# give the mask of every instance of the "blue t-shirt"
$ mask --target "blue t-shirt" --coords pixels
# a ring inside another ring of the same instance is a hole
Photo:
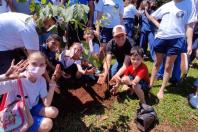
[[[155,25],[150,21],[148,19],[145,13],[143,11],[141,14],[141,21],[140,19],[141,27],[141,32],[145,32],[149,31],[154,32],[155,30]],[[149,15],[150,13],[151,12],[153,11],[148,11]]]
[[[78,3],[81,4],[88,5],[88,1],[90,0],[70,0],[70,6],[71,6]]]
[[[57,64],[56,57],[56,56],[55,52],[50,51],[50,50],[46,44],[44,44],[40,46],[40,50],[44,55],[45,53],[45,55],[52,64],[55,65]]]

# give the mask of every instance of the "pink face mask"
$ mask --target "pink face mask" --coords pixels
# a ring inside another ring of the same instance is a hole
[[[27,69],[28,73],[32,76],[36,77],[41,76],[45,73],[46,67],[45,66],[43,67],[37,67],[29,66]]]

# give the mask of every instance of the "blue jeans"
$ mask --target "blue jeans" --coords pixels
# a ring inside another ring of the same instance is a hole
[[[112,32],[113,28],[107,28],[103,27],[100,32],[101,33],[100,40],[101,43],[108,43],[113,37]]]
[[[134,27],[134,18],[123,18],[123,20],[125,27],[127,35],[130,41],[133,37]]]
[[[116,74],[118,70],[122,67],[123,63],[119,62],[117,62],[111,66],[110,71],[110,79]]]
[[[172,74],[171,78],[170,79],[171,82],[179,82],[180,81],[181,71],[180,65],[181,63],[181,55],[182,54],[178,55],[174,63]],[[163,77],[164,73],[165,66],[166,60],[165,62],[166,58],[165,56],[161,65],[160,64],[160,69],[158,70],[157,77]]]
[[[141,32],[140,36],[140,40],[139,44],[142,49],[143,47],[144,53],[145,55],[147,50],[148,44],[149,43],[150,54],[152,59],[154,60],[154,39],[155,41],[154,37],[154,33],[150,31],[146,31],[148,32]]]

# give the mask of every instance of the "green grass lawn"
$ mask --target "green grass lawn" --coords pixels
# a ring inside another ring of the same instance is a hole
[[[126,95],[121,93],[121,96],[116,100],[114,102],[111,107],[103,107],[99,106],[93,107],[86,112],[78,113],[62,113],[55,121],[55,126],[54,131],[72,131],[70,132],[79,131],[130,131],[130,124],[134,119],[136,111],[139,101]],[[176,127],[183,128],[190,127],[195,129],[190,129],[196,131],[196,128],[198,128],[198,110],[193,109],[189,106],[187,98],[188,94],[196,90],[192,85],[196,78],[198,78],[198,69],[191,68],[188,75],[187,79],[183,82],[179,84],[175,88],[175,86],[168,85],[165,95],[164,99],[158,102],[155,96],[158,91],[162,81],[156,81],[154,86],[151,91],[153,95],[149,101],[149,104],[153,106],[157,113],[159,118],[160,124],[168,124],[169,127]],[[145,62],[149,68],[149,72],[151,72],[152,64],[149,60]],[[183,129],[177,130],[179,131]]]

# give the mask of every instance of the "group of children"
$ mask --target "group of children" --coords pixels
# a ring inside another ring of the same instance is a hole
[[[34,123],[28,131],[50,131],[53,125],[51,118],[56,118],[58,114],[58,109],[52,106],[51,103],[53,98],[54,92],[60,93],[62,88],[67,88],[67,80],[83,78],[86,75],[94,75],[90,76],[96,83],[101,81],[101,77],[105,75],[104,82],[107,78],[108,74],[112,74],[109,82],[111,86],[110,92],[113,94],[117,92],[120,84],[123,84],[129,92],[131,94],[135,93],[139,98],[141,103],[146,103],[145,95],[150,89],[153,86],[156,75],[165,54],[166,57],[166,62],[163,81],[161,88],[157,95],[161,99],[164,95],[164,90],[171,74],[174,62],[177,56],[187,50],[190,55],[192,42],[190,37],[192,37],[193,23],[197,22],[197,16],[195,16],[195,12],[191,12],[188,7],[192,7],[194,8],[188,0],[175,0],[168,3],[161,7],[155,12],[152,15],[154,4],[144,0],[140,6],[141,11],[137,11],[133,0],[126,0],[126,6],[124,9],[124,26],[118,24],[112,28],[112,38],[105,47],[107,50],[100,50],[103,48],[99,41],[95,41],[95,34],[97,37],[97,33],[92,28],[85,29],[83,37],[88,48],[88,55],[103,60],[104,63],[103,68],[106,70],[102,73],[96,76],[96,71],[101,68],[93,65],[88,58],[84,58],[85,46],[80,42],[75,42],[70,45],[72,46],[61,48],[62,38],[55,34],[50,34],[45,43],[40,46],[40,51],[34,52],[29,55],[26,62],[20,62],[15,66],[12,62],[10,69],[4,74],[0,75],[0,95],[4,94],[9,92],[10,96],[8,102],[17,99],[18,91],[16,91],[17,83],[17,79],[12,79],[20,77],[23,86],[24,92],[27,97],[26,101],[34,119]],[[151,78],[150,80],[147,66],[143,62],[148,42],[149,42],[152,59],[155,60]],[[141,16],[142,22],[141,20],[140,38],[138,42],[139,47],[131,44],[134,38],[133,36],[134,32],[135,16]],[[110,58],[111,60],[114,54],[119,66],[113,69],[115,73],[109,72],[111,64]],[[156,27],[159,28],[155,39],[154,36]],[[42,104],[38,104],[40,98],[42,100]],[[198,59],[198,50],[196,50],[196,56]],[[186,41],[185,34],[187,29],[187,39]],[[155,19],[161,19],[160,23]],[[178,22],[175,26],[173,22]],[[103,32],[108,31],[103,28]],[[188,44],[188,48],[187,48],[185,40]],[[127,34],[129,39],[125,38]],[[105,51],[106,57],[103,56]],[[189,11],[187,15],[185,11]],[[121,52],[124,54],[117,54]],[[126,65],[123,64],[127,61]],[[99,77],[99,80],[95,79]],[[153,21],[154,25],[151,24]],[[21,66],[23,70],[21,71]]]

